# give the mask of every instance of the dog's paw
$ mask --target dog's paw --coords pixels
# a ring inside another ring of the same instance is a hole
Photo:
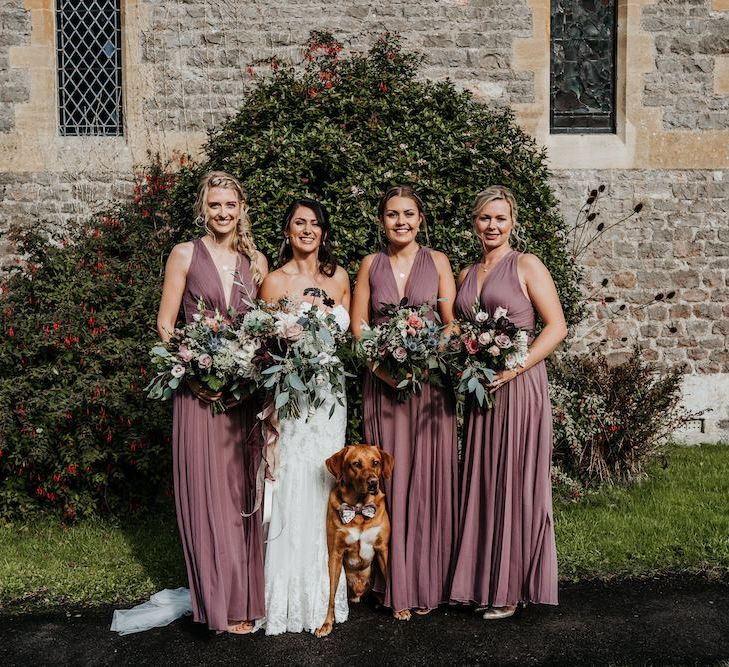
[[[393,616],[396,620],[403,621],[409,621],[411,617],[411,613],[409,609],[405,609],[400,611],[393,611]]]
[[[332,631],[333,627],[333,623],[329,621],[325,621],[314,633],[317,638],[327,637]]]

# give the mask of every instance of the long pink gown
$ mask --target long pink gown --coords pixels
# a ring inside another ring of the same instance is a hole
[[[207,624],[211,630],[222,631],[227,629],[229,620],[248,620],[263,617],[265,613],[262,540],[260,511],[246,520],[241,515],[241,510],[251,511],[255,494],[255,473],[260,456],[260,443],[252,431],[256,424],[256,407],[251,399],[217,416],[186,388],[175,395],[173,411],[173,470],[177,518],[185,559],[192,602],[194,621]],[[207,308],[226,313],[226,301],[216,266],[201,239],[195,242],[183,300],[186,321],[190,322],[197,308],[198,297],[204,297]],[[233,284],[230,306],[240,313],[248,308],[242,299],[255,298],[257,290],[251,278],[249,258],[239,254],[236,280],[244,285]]]
[[[457,458],[455,404],[452,390],[424,384],[421,392],[400,403],[392,389],[369,372],[365,375],[363,404],[365,438],[368,443],[377,444],[395,457],[392,479],[385,481],[388,508],[392,527],[389,551],[389,575],[386,582],[380,576],[375,583],[375,591],[384,592],[384,603],[396,611],[412,608],[434,608],[448,600],[449,575],[457,518]],[[416,257],[405,288],[409,304],[417,306],[428,303],[435,307],[438,291],[438,274],[429,249],[421,246]],[[387,317],[382,313],[383,304],[398,304],[400,298],[388,254],[381,252],[376,256],[369,273],[371,296],[371,322],[380,323]]]
[[[540,362],[515,378],[494,394],[494,407],[488,410],[471,401],[467,410],[465,429],[465,447],[460,486],[460,514],[458,539],[450,597],[451,601],[498,607],[515,605],[521,602],[557,604],[557,561],[553,522],[551,487],[552,421],[545,364]],[[512,252],[499,261],[485,281],[479,295],[477,291],[478,264],[471,267],[456,299],[456,313],[459,318],[473,318],[472,305],[479,299],[481,308],[491,313],[499,306],[507,308],[509,317],[518,327],[534,331],[535,315],[532,303],[523,293],[517,272],[518,252]]]

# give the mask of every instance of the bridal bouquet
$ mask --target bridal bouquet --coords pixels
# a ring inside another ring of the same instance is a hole
[[[255,352],[252,359],[252,376],[256,383],[272,395],[279,418],[299,418],[305,410],[307,415],[313,414],[332,395],[340,405],[344,405],[344,372],[341,354],[348,344],[348,334],[340,327],[334,314],[308,302],[296,302],[290,299],[283,299],[273,306],[260,301],[242,318],[239,331],[242,336],[255,342]],[[333,403],[329,416],[335,411]]]
[[[359,356],[371,364],[372,371],[380,367],[397,382],[398,400],[405,400],[413,393],[419,391],[423,382],[434,384],[440,384],[440,372],[445,374],[447,369],[441,348],[443,327],[438,314],[427,303],[417,307],[407,305],[407,299],[403,298],[398,305],[386,304],[382,310],[389,318],[381,324],[376,326],[362,325],[361,338],[357,345]]]
[[[224,392],[237,400],[254,389],[254,368],[252,362],[256,347],[253,341],[241,335],[234,325],[234,321],[223,316],[216,310],[212,316],[207,314],[204,301],[200,298],[192,322],[180,329],[176,329],[168,342],[155,345],[150,351],[151,362],[157,373],[145,389],[151,399],[168,400],[185,379],[194,380],[211,392]],[[211,410],[215,413],[225,411],[225,405],[222,399],[211,403]]]
[[[487,390],[498,371],[511,370],[523,365],[526,361],[528,336],[527,331],[517,328],[507,316],[507,310],[499,306],[492,315],[482,310],[477,302],[473,307],[474,321],[467,320],[459,321],[460,335],[451,338],[451,348],[457,353],[452,363],[459,381],[457,392],[474,394],[481,407],[486,401],[487,407],[493,406],[493,397]]]

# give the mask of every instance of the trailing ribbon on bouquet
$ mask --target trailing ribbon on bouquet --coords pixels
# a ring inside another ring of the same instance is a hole
[[[270,395],[266,400],[262,410],[256,415],[260,425],[262,441],[262,458],[256,476],[256,493],[254,507],[250,513],[241,510],[241,516],[247,518],[256,513],[260,508],[263,502],[265,480],[275,481],[280,464],[279,449],[279,422],[273,399]]]
[[[343,502],[338,509],[341,521],[346,525],[352,521],[355,517],[358,514],[368,519],[375,516],[377,509],[374,504],[358,504],[354,506]]]

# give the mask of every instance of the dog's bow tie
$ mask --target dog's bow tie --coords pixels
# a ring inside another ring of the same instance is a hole
[[[373,504],[358,504],[354,506],[344,503],[339,508],[339,512],[342,523],[347,524],[353,520],[357,514],[359,514],[368,519],[374,517],[376,513],[376,506]]]

